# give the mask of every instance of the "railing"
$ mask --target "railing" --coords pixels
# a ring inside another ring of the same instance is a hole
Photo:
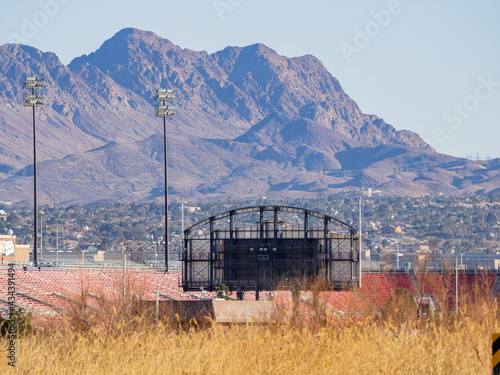
[[[56,270],[60,269],[83,270],[122,270],[124,265],[120,262],[114,263],[78,263],[56,262],[38,262],[38,268],[43,269]],[[126,261],[126,271],[156,271],[160,272],[165,270],[164,263],[146,265],[128,261]],[[14,263],[14,268],[19,268],[34,269],[34,262],[4,262],[0,265],[0,269],[6,269],[10,267],[6,264]],[[174,272],[181,272],[181,267],[177,265],[169,265],[169,271]]]

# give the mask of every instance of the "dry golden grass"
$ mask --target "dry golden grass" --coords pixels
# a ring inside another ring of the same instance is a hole
[[[326,326],[317,329],[299,328],[286,324],[262,326],[251,325],[226,327],[217,325],[207,329],[180,330],[162,325],[156,327],[135,322],[133,330],[124,330],[119,327],[112,332],[98,334],[94,332],[76,333],[66,330],[56,334],[42,333],[18,340],[16,369],[9,368],[5,359],[0,362],[0,373],[5,374],[237,374],[490,374],[490,334],[498,329],[497,310],[493,304],[484,304],[476,307],[472,315],[466,311],[455,317],[438,316],[415,327],[414,321],[398,327],[389,321],[375,322],[371,319]]]
[[[415,304],[409,303],[406,294],[397,293],[378,316],[370,312],[350,318],[343,317],[327,309],[319,299],[319,292],[313,288],[312,297],[299,303],[279,302],[272,322],[266,325],[231,325],[181,326],[171,312],[163,311],[163,322],[156,328],[153,310],[142,309],[132,288],[127,287],[127,296],[98,297],[98,308],[89,309],[86,302],[89,297],[84,291],[77,301],[66,311],[64,320],[60,317],[47,325],[47,329],[17,340],[16,351],[16,368],[9,367],[5,354],[0,362],[0,374],[211,374],[308,374],[489,374],[491,357],[490,341],[491,333],[499,331],[499,313],[496,302],[492,302],[486,293],[474,293],[473,298],[461,302],[461,311],[457,314],[432,315],[423,320],[417,317]],[[6,354],[7,343],[4,339],[0,344]]]

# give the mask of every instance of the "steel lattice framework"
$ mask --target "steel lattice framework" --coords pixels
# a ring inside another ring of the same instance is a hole
[[[254,289],[258,298],[259,291],[291,287],[292,280],[310,276],[318,276],[330,290],[345,290],[359,285],[359,258],[357,229],[337,219],[315,211],[287,206],[253,206],[227,211],[210,217],[197,223],[184,231],[184,240],[182,285],[185,291],[190,291],[202,289],[212,291],[224,284],[239,293]],[[293,225],[282,220],[281,215],[291,215],[300,225]],[[242,216],[251,219],[242,225],[237,225]]]

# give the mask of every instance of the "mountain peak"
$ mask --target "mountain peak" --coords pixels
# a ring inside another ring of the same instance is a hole
[[[5,44],[0,46],[0,63],[8,63],[11,65],[22,65],[25,67],[41,64],[58,65],[62,65],[57,55],[52,52],[44,52],[34,47],[21,44]]]
[[[166,39],[162,38],[153,32],[134,28],[124,28],[116,33],[116,34],[106,42],[112,42],[116,43],[121,41],[125,41],[132,44],[139,41],[144,41],[153,44],[161,43],[166,44],[173,46],[173,43]]]
[[[193,103],[204,103],[208,100],[210,104],[199,108],[198,116],[207,117],[223,110],[226,121],[238,124],[250,122],[254,125],[273,112],[289,119],[300,117],[310,119],[345,136],[372,144],[385,144],[393,142],[425,149],[425,144],[418,136],[404,133],[397,136],[396,131],[391,125],[383,123],[376,117],[363,114],[355,102],[345,93],[337,80],[332,76],[318,59],[310,55],[291,58],[281,55],[261,42],[244,47],[230,47],[210,55],[206,53],[181,48],[151,32],[126,27],[117,33],[92,54],[74,60],[69,66],[73,71],[77,64],[87,63],[96,67],[116,82],[151,102],[158,87],[168,87],[176,90],[176,107],[183,108],[193,107]],[[224,108],[212,113],[212,108]]]
[[[256,43],[254,44],[253,44],[243,48],[243,50],[247,50],[256,54],[265,56],[274,55],[278,55],[276,51],[262,43]]]
[[[152,51],[163,51],[167,49],[179,48],[167,39],[164,39],[152,32],[133,28],[124,28],[118,32],[112,37],[104,42],[98,50],[88,55],[83,55],[74,59],[68,66],[73,69],[75,67],[80,65],[85,62],[95,65],[105,72],[111,69],[114,63],[118,63],[125,62],[131,58],[131,56],[139,54],[146,58]]]

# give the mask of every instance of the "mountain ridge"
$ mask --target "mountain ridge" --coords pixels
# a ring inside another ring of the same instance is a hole
[[[74,202],[105,201],[136,201],[161,198],[163,193],[163,127],[160,119],[154,117],[155,93],[158,87],[174,89],[176,114],[168,123],[169,183],[172,195],[195,199],[306,196],[357,193],[364,188],[372,187],[391,195],[459,194],[499,190],[498,161],[474,162],[437,153],[416,134],[407,130],[398,130],[377,116],[365,114],[344,91],[340,83],[315,56],[308,55],[289,58],[260,43],[244,47],[228,47],[214,53],[184,49],[150,32],[129,28],[118,32],[93,53],[77,57],[66,67],[52,52],[42,52],[32,47],[12,44],[0,46],[0,124],[3,135],[0,139],[0,201],[10,200],[20,204],[29,202],[33,190],[27,182],[32,161],[32,134],[31,111],[22,107],[22,80],[30,74],[46,78],[46,105],[37,111],[37,148],[39,159],[40,196],[42,203],[68,204]]]

